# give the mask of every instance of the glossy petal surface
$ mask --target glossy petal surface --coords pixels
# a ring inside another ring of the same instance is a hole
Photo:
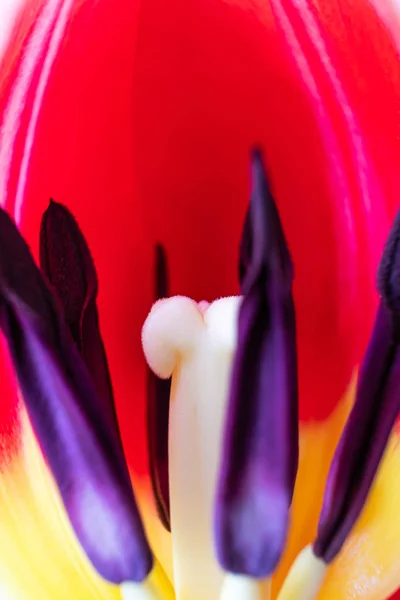
[[[319,595],[319,600],[334,600],[338,598],[372,600],[387,600],[400,586],[399,558],[400,554],[400,525],[397,517],[400,498],[400,490],[398,480],[398,474],[400,466],[400,447],[397,435],[393,435],[390,441],[375,482],[361,516],[347,540],[341,553],[329,569],[326,581]]]

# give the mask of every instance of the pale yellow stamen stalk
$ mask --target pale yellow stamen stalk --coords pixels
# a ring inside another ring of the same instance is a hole
[[[156,560],[153,569],[145,581],[139,583],[129,582],[125,582],[120,586],[121,600],[175,600],[175,597],[172,586],[160,565]]]
[[[278,600],[315,600],[323,583],[327,568],[327,565],[320,559],[315,556],[311,546],[307,546],[301,552],[293,564],[278,596]]]
[[[225,577],[220,600],[270,600],[270,583],[267,587],[267,591],[264,583],[263,588],[261,582],[255,579],[239,575],[227,574]]]
[[[122,600],[163,600],[163,598],[155,589],[151,587],[146,583],[141,583],[141,584],[130,582],[125,582],[120,587]]]

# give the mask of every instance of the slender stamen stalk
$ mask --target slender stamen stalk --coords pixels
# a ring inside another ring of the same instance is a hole
[[[278,596],[278,600],[314,600],[317,598],[326,573],[327,567],[323,560],[316,557],[311,546],[307,546],[298,556],[293,564]]]
[[[140,583],[130,582],[125,582],[119,586],[122,600],[175,600],[175,595],[171,584],[159,562],[155,561],[154,567],[146,580]]]
[[[259,580],[245,576],[231,574],[227,574],[224,581],[220,600],[270,600],[271,588],[271,583],[268,581],[264,586]]]
[[[122,600],[164,600],[164,595],[156,591],[156,590],[145,583],[143,584],[136,584],[132,582],[128,582],[121,585],[120,588]]]

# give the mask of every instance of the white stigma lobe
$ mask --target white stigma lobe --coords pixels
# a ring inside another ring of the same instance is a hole
[[[224,575],[215,558],[212,530],[214,500],[232,361],[236,346],[237,322],[240,297],[231,297],[218,300],[208,306],[203,303],[197,304],[184,296],[157,301],[143,326],[142,343],[147,362],[155,373],[162,378],[172,377],[169,434],[169,469],[172,541],[174,560],[174,581],[177,600],[216,600],[220,597]]]

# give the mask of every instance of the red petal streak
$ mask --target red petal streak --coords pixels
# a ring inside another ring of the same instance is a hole
[[[354,357],[360,358],[360,350],[364,345],[376,302],[374,291],[375,273],[388,224],[385,203],[372,162],[368,154],[362,132],[359,126],[356,113],[353,109],[336,67],[329,40],[311,5],[305,0],[281,1],[271,0],[275,14],[314,105],[316,115],[320,117],[321,125],[320,131],[325,141],[327,155],[336,159],[332,169],[335,186],[336,206],[343,209],[336,211],[336,215],[342,214],[343,222],[337,222],[337,235],[347,224],[348,241],[353,238],[353,247],[344,247],[339,258],[337,275],[347,276],[351,279],[349,305],[354,301],[353,310],[362,305],[364,311],[357,317],[358,331]],[[346,240],[346,233],[342,234],[342,241]],[[338,284],[343,286],[344,282],[339,279]]]
[[[15,77],[11,76],[9,94],[3,107],[2,124],[0,138],[0,204],[13,205],[16,216],[19,222],[26,182],[27,171],[39,112],[41,107],[41,103],[53,62],[63,35],[67,17],[74,0],[48,0],[41,8],[22,49],[21,56],[15,67]]]
[[[313,0],[313,3],[326,32],[340,77],[352,106],[356,109],[358,122],[362,128],[364,139],[378,175],[389,211],[389,216],[392,220],[399,205],[400,174],[398,167],[400,148],[399,140],[400,124],[399,112],[400,98],[400,63],[399,59],[400,43],[400,25],[398,9],[395,2],[383,2],[379,0],[351,0],[338,0],[327,2],[323,0]],[[392,38],[387,34],[391,32]]]
[[[4,31],[4,19],[2,23],[2,31],[1,35],[6,37],[2,42],[0,61],[0,89],[4,86],[21,51],[21,48],[40,9],[43,4],[43,0],[29,0],[29,10],[26,10],[27,1],[23,0],[13,0],[11,9],[11,0],[4,9],[2,5],[2,16],[5,9],[7,16],[5,21],[6,27]]]

